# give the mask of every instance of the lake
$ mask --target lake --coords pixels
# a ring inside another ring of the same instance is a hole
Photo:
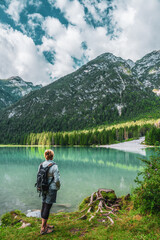
[[[112,149],[84,147],[59,147],[55,148],[51,147],[55,153],[54,161],[58,164],[61,177],[61,188],[58,192],[57,202],[52,208],[52,212],[65,211],[72,211],[77,209],[79,204],[82,200],[93,192],[98,190],[98,188],[105,188],[114,189],[117,196],[120,196],[131,192],[131,188],[135,185],[134,180],[143,163],[138,159],[144,157],[139,154]],[[18,209],[24,212],[30,209],[41,209],[41,201],[34,185],[36,181],[36,177],[38,166],[44,159],[43,155],[46,148],[44,147],[0,147],[0,215],[10,210]]]

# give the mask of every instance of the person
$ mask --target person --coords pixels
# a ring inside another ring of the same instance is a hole
[[[48,149],[44,152],[45,161],[44,162],[39,165],[39,170],[41,164],[44,168],[48,166],[49,164],[53,163],[53,165],[49,168],[48,175],[48,183],[50,183],[48,192],[42,192],[42,203],[41,216],[42,220],[41,229],[40,233],[43,234],[54,232],[53,231],[54,226],[48,225],[47,223],[51,207],[52,207],[53,203],[55,203],[56,202],[57,192],[60,188],[60,176],[57,164],[53,161],[54,153],[52,150]]]

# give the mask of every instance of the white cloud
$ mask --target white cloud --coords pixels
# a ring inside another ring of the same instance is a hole
[[[46,18],[43,24],[43,29],[46,33],[46,35],[42,40],[43,44],[39,47],[41,52],[46,51],[54,51],[55,54],[54,59],[54,65],[52,69],[52,78],[58,78],[75,70],[74,68],[75,64],[73,58],[82,59],[85,57],[90,60],[100,54],[105,52],[106,48],[106,44],[107,38],[106,34],[107,32],[106,28],[101,27],[95,28],[87,24],[84,19],[84,10],[82,4],[80,9],[78,8],[79,4],[76,0],[70,3],[73,5],[71,6],[68,0],[60,1],[54,2],[54,6],[59,7],[64,13],[66,18],[70,22],[75,25],[69,25],[67,28],[65,25],[61,24],[59,20],[51,17]],[[87,52],[82,49],[82,42],[86,42],[88,46]],[[79,11],[79,15],[78,19],[75,19]],[[70,11],[73,13],[70,15]]]
[[[37,13],[32,13],[34,14],[28,14],[28,19],[34,21],[35,22],[39,22],[40,24],[43,20],[43,16],[41,14]]]
[[[42,26],[42,30],[43,28],[46,32],[48,36],[49,35],[51,37],[56,37],[57,35],[60,36],[58,35],[63,35],[64,30],[65,32],[65,27],[62,25],[58,19],[50,17],[47,17],[43,23]]]
[[[42,44],[36,47],[32,39],[18,32],[8,28],[0,32],[0,39],[1,43],[0,48],[0,60],[4,58],[3,66],[0,70],[1,75],[5,76],[16,75],[21,75],[25,80],[40,79],[48,84],[49,80],[47,74],[52,75],[53,79],[58,78],[73,71],[75,64],[73,58],[90,60],[105,52],[109,52],[127,59],[137,60],[147,53],[156,49],[160,49],[160,36],[159,32],[160,26],[160,0],[138,0],[140,1],[132,0],[113,0],[112,4],[114,11],[110,10],[109,15],[106,10],[109,5],[106,0],[96,1],[98,0],[82,0],[82,4],[77,0],[48,0],[52,6],[58,8],[63,14],[68,21],[68,26],[64,25],[56,18],[49,16],[45,18],[36,13],[28,15],[28,25],[33,33],[37,25],[41,25],[46,34],[42,39]],[[19,22],[19,15],[25,6],[26,0],[20,1],[16,0],[12,0],[9,5],[7,12],[15,21]],[[87,16],[83,10],[86,6],[94,21],[100,22],[102,27],[94,27],[88,24],[86,20]],[[54,55],[54,64],[52,65],[46,62],[43,56],[43,51],[51,51]],[[109,26],[106,23],[109,18],[114,30],[114,36],[107,35]],[[85,42],[88,48],[83,50],[81,42]],[[38,7],[38,1],[34,0],[30,0],[29,4],[33,4],[37,3]],[[7,60],[11,67],[7,70]]]
[[[28,14],[28,21],[27,25],[29,30],[30,30],[28,33],[29,36],[34,36],[35,38],[35,29],[37,26],[41,26],[42,23],[44,19],[42,15],[38,13],[33,13],[35,14]],[[21,28],[23,32],[23,33],[27,34],[27,31],[25,30],[23,25],[21,23]]]
[[[101,21],[101,17],[98,13],[96,7],[95,9],[95,5],[96,3],[98,8],[98,4],[97,1],[94,1],[86,0],[84,1],[83,2],[84,6],[88,9],[89,13],[92,15],[93,19],[97,21]]]
[[[118,27],[122,27],[120,28],[124,29],[133,25],[135,21],[136,11],[133,7],[128,6],[128,8],[127,9],[123,9],[125,8],[115,10],[114,15],[114,21],[116,21],[118,25]]]
[[[84,13],[84,9],[83,4],[82,6],[78,0],[69,1],[71,0],[58,0],[56,1],[50,0],[51,4],[53,4],[55,7],[60,9],[64,14],[64,15],[69,22],[75,25],[79,26],[83,26],[85,25],[85,21],[84,19],[85,15]]]
[[[101,21],[102,16],[110,17],[114,28],[114,38],[107,37],[108,26],[94,28],[85,21],[84,7],[76,0],[71,1],[67,0],[60,0],[54,1],[50,0],[54,6],[61,10],[68,21],[75,25],[66,27],[60,23],[60,21],[51,17],[47,18],[43,25],[43,29],[45,30],[47,35],[43,39],[43,43],[40,48],[43,52],[43,49],[51,49],[55,51],[55,63],[52,69],[53,73],[53,77],[59,77],[68,73],[74,70],[73,66],[74,64],[72,57],[80,59],[86,55],[86,59],[90,60],[105,52],[111,52],[126,59],[131,58],[132,60],[136,60],[143,56],[147,53],[155,49],[159,49],[160,36],[159,31],[160,23],[159,19],[160,3],[158,0],[148,1],[142,0],[138,1],[134,0],[129,1],[125,0],[120,1],[116,0],[112,3],[114,10],[110,16],[106,16],[106,10],[108,6],[106,1],[97,2],[96,0],[89,1],[87,0],[83,1],[84,6],[87,7],[93,18],[97,21]],[[86,42],[88,47],[87,50],[83,50],[81,46],[81,42]]]
[[[30,6],[31,5],[32,5],[36,7],[37,8],[42,5],[42,2],[39,0],[28,0]]]
[[[68,0],[55,0],[57,1],[53,0],[48,0],[48,1],[51,5],[55,6],[61,10],[62,12],[66,10],[65,9],[68,3]]]
[[[1,61],[0,70],[0,78],[6,78],[17,75],[21,77],[26,81],[31,81],[35,84],[46,84],[50,82],[49,76],[50,70],[50,64],[46,62],[43,56],[39,53],[38,52],[33,40],[20,32],[12,29],[5,25],[0,24],[0,63]]]
[[[160,8],[160,1],[156,0],[151,1],[139,0],[140,1],[133,0],[129,1],[125,0],[121,1],[115,0],[114,3],[116,5],[116,9],[113,13],[113,24],[117,21],[117,25],[115,31],[118,37],[114,40],[112,40],[110,48],[114,53],[119,55],[125,58],[130,58],[136,60],[142,57],[151,51],[160,49],[160,36],[159,32],[160,26],[160,14],[159,16]],[[118,30],[121,29],[121,32]]]
[[[78,28],[70,25],[67,28],[59,22],[59,20],[54,18],[48,17],[44,22],[43,24],[43,28],[46,32],[47,37],[43,37],[42,40],[43,43],[39,48],[41,52],[46,51],[54,51],[55,53],[55,62],[53,67],[52,68],[52,77],[54,78],[58,78],[64,75],[73,71],[74,70],[73,66],[74,62],[72,57],[78,58],[81,56],[82,52],[81,45],[82,39],[80,31]]]
[[[15,22],[18,22],[19,20],[20,14],[26,5],[26,0],[20,0],[22,1],[16,0],[11,0],[9,4],[8,9],[6,11],[7,15],[8,14],[12,17]]]

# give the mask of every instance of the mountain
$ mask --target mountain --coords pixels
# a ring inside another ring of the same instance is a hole
[[[17,76],[6,79],[0,79],[0,109],[10,106],[12,104],[17,101],[25,95],[31,92],[32,91],[39,89],[43,86],[39,85],[34,86],[33,83],[29,82],[26,82],[21,78]]]
[[[152,90],[155,89],[159,89],[160,87],[160,51],[154,51],[146,55],[141,59],[136,62],[132,70],[135,77],[137,77],[139,81],[143,83],[144,87],[149,88]]]
[[[10,107],[3,111],[0,121],[0,140],[8,139],[14,143],[16,138],[23,134],[31,132],[54,131],[61,131],[86,128],[107,122],[109,123],[116,122],[127,119],[132,119],[140,114],[144,114],[151,111],[156,107],[160,106],[160,100],[152,90],[155,88],[160,88],[159,79],[159,71],[152,72],[152,79],[150,75],[151,68],[158,69],[160,57],[158,52],[152,52],[134,64],[131,60],[125,60],[110,53],[103,54],[86,64],[76,71],[56,81],[51,84],[31,93],[27,95]],[[148,80],[151,84],[146,84]]]

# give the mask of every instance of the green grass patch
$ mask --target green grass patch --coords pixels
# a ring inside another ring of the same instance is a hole
[[[95,240],[93,239],[105,240],[109,239],[116,240],[138,239],[149,240],[160,240],[160,215],[144,215],[140,214],[138,210],[134,210],[132,201],[124,201],[124,206],[122,210],[117,214],[118,218],[113,217],[114,221],[114,225],[111,226],[109,221],[103,215],[102,217],[100,212],[98,218],[95,217],[92,221],[84,220],[78,220],[80,213],[79,211],[70,213],[59,213],[50,215],[48,223],[54,225],[55,229],[53,233],[40,236],[40,231],[41,219],[37,218],[29,218],[20,213],[17,212],[18,217],[31,224],[32,225],[23,229],[19,229],[22,223],[18,222],[13,224],[9,215],[13,216],[13,212],[5,214],[5,226],[4,223],[0,226],[0,239],[6,240],[10,239],[15,240],[48,239],[61,240],[78,239]],[[8,218],[8,224],[7,221],[7,216]]]

